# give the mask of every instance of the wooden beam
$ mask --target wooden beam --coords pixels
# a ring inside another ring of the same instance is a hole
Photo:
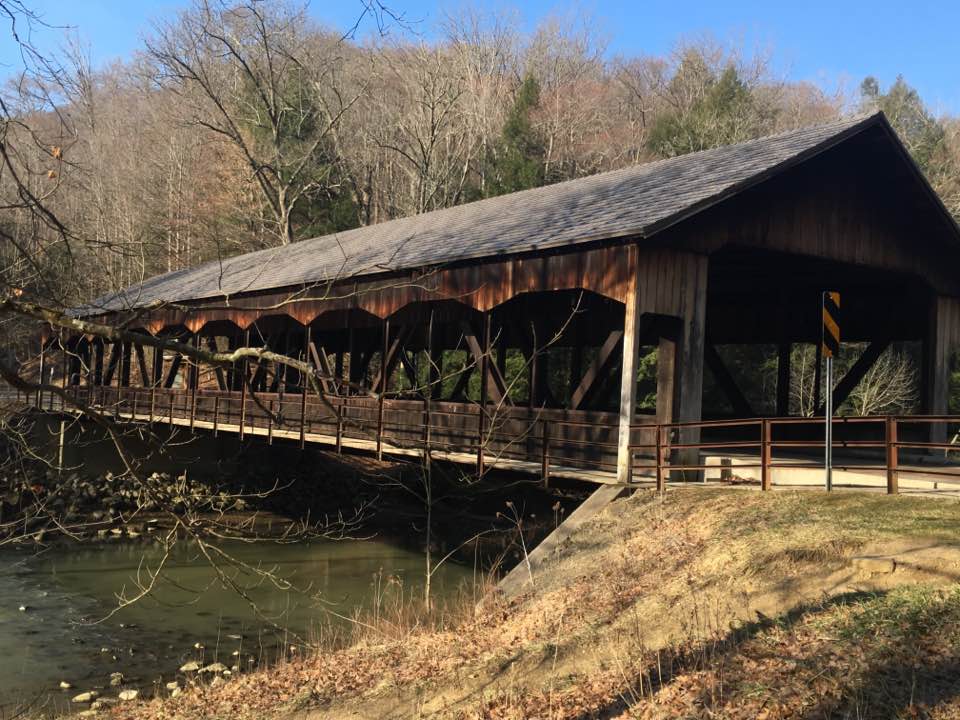
[[[140,374],[143,387],[150,387],[151,383],[151,379],[147,370],[143,345],[136,344],[134,348],[137,357],[138,367]]]
[[[381,367],[373,383],[373,387],[378,387],[381,383],[382,374],[385,372],[388,380],[398,361],[399,352],[413,332],[415,326],[409,325],[404,327],[390,345],[384,348],[381,360]]]
[[[889,347],[891,342],[890,338],[884,338],[871,343],[844,376],[836,385],[833,391],[833,406],[835,412],[865,376],[883,353]],[[825,415],[825,405],[817,408],[817,415]]]
[[[624,331],[619,328],[610,332],[604,343],[600,348],[596,357],[582,377],[576,388],[572,394],[570,407],[575,410],[583,409],[596,394],[596,392],[606,379],[606,372],[622,343]]]
[[[733,409],[734,413],[737,417],[756,417],[755,413],[712,343],[706,343],[704,349],[704,358],[718,385],[725,394]]]
[[[107,366],[107,368],[102,380],[102,384],[109,387],[112,383],[114,374],[116,371],[120,358],[120,343],[116,342],[111,343],[111,350]]]
[[[319,350],[312,340],[307,344],[312,364],[320,371],[321,375],[319,379],[325,393],[329,395],[335,394],[335,387],[332,379],[333,375],[325,349],[321,346]]]
[[[215,369],[215,373],[219,390],[227,390],[227,384],[224,372],[221,367],[217,366]],[[217,352],[216,342],[214,336],[207,336],[206,341],[208,349],[212,352]]]
[[[164,383],[164,388],[172,388],[178,373],[181,364],[183,360],[183,356],[177,352],[173,358],[169,368],[167,377]]]
[[[474,359],[476,365],[486,367],[486,373],[493,382],[490,394],[494,402],[498,404],[504,401],[507,396],[506,383],[495,363],[484,362],[488,353],[484,352],[474,330],[467,320],[462,320],[460,324],[463,336]],[[481,382],[485,382],[482,377]]]

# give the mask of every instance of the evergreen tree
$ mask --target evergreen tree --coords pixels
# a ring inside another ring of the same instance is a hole
[[[503,127],[501,140],[490,165],[492,170],[485,194],[489,196],[500,195],[543,185],[545,180],[543,168],[545,152],[542,141],[532,123],[531,114],[539,106],[540,90],[538,80],[528,74],[519,88]]]
[[[684,60],[670,82],[670,95],[678,99],[676,107],[657,116],[651,129],[648,145],[652,151],[663,157],[670,157],[743,141],[761,134],[765,119],[756,104],[753,95],[733,65],[728,65],[718,76],[710,70],[699,56],[694,53]]]

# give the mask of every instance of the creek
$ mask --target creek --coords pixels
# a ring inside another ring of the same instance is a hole
[[[180,542],[167,560],[150,595],[110,616],[121,595],[132,596],[151,578],[148,568],[156,568],[163,556],[157,545],[125,540],[84,546],[56,544],[41,552],[33,548],[0,552],[0,717],[10,716],[12,709],[29,702],[37,711],[50,713],[67,709],[74,694],[94,690],[114,698],[121,687],[110,687],[111,673],[123,673],[123,688],[136,688],[147,694],[176,678],[179,666],[194,660],[204,664],[218,662],[245,670],[276,659],[283,653],[303,651],[301,643],[344,628],[345,619],[358,610],[389,606],[403,597],[422,596],[424,556],[382,540],[319,541],[290,543],[230,541],[218,545],[223,551],[249,565],[262,567],[297,588],[286,590],[238,566],[221,562],[227,583],[193,545]],[[447,563],[434,575],[432,593],[438,600],[461,591],[473,577],[473,569]],[[249,600],[227,585],[231,582],[242,588]],[[70,684],[73,689],[59,690],[61,680]]]

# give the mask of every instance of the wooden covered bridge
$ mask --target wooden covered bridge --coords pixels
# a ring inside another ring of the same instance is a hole
[[[310,394],[295,369],[247,362],[212,370],[135,343],[108,344],[84,335],[65,340],[64,367],[64,383],[79,397],[127,418],[389,453],[432,453],[466,463],[624,483],[641,474],[700,470],[703,448],[752,444],[768,460],[773,442],[801,436],[760,417],[716,349],[725,344],[766,344],[779,348],[775,416],[790,415],[791,346],[820,343],[819,294],[826,289],[842,292],[844,341],[871,343],[833,392],[838,405],[891,342],[914,341],[923,344],[922,412],[945,415],[951,358],[960,336],[960,232],[882,114],[796,131],[482,201],[213,262],[156,277],[82,309],[84,316],[130,323],[146,332],[217,350],[261,345],[314,363],[323,383],[323,398]],[[704,367],[727,401],[726,414],[752,433],[748,443],[703,418]],[[936,417],[923,419],[937,440],[946,430]],[[655,372],[640,372],[653,347],[657,348]],[[878,428],[889,441],[890,422]]]

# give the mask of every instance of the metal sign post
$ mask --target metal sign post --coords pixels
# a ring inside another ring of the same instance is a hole
[[[822,294],[822,339],[821,350],[826,360],[826,369],[824,382],[825,414],[825,483],[827,492],[832,490],[832,448],[833,386],[833,363],[834,357],[839,351],[840,335],[839,318],[840,296],[838,292],[827,291]]]

